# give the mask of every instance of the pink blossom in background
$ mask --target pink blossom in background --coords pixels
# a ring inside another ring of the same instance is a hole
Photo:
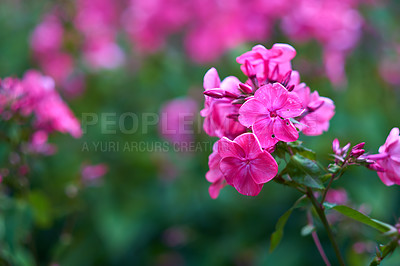
[[[169,40],[175,39],[179,36],[187,53],[193,61],[201,64],[213,61],[228,51],[240,45],[251,42],[264,42],[269,39],[275,25],[280,25],[283,33],[293,41],[316,41],[321,44],[326,73],[330,80],[336,85],[343,85],[345,81],[345,61],[348,54],[355,46],[360,38],[363,20],[357,9],[363,1],[343,0],[251,0],[137,0],[117,1],[109,0],[75,0],[75,13],[71,19],[83,42],[76,39],[72,41],[89,67],[93,69],[113,69],[123,64],[125,53],[117,43],[117,37],[122,31],[131,42],[134,50],[139,53],[153,53],[165,48]],[[31,45],[35,58],[46,73],[54,78],[58,84],[60,79],[67,76],[67,63],[63,46],[65,42],[66,31],[73,31],[65,29],[56,12],[50,12],[35,29],[31,38]],[[51,73],[51,65],[61,67],[60,73]],[[281,69],[279,74],[284,75],[287,70]],[[50,53],[58,58],[53,60]],[[78,61],[74,57],[72,61]]]
[[[394,51],[390,56],[384,56],[379,66],[379,71],[382,78],[388,83],[392,85],[400,85],[400,45],[396,43]]]
[[[68,133],[78,139],[82,134],[79,121],[75,117],[71,111],[58,94],[54,87],[54,81],[50,78],[42,75],[38,72],[34,71],[27,71],[22,79],[22,83],[25,88],[27,94],[26,99],[26,105],[21,107],[26,111],[24,112],[29,114],[29,110],[35,112],[35,127],[50,132],[54,130],[64,133]]]
[[[232,99],[226,98],[217,99],[205,95],[205,106],[200,113],[202,117],[205,117],[203,127],[206,133],[211,136],[223,137],[224,136],[232,139],[245,132],[246,128],[234,119],[227,116],[230,115],[238,115],[239,106],[232,104]],[[211,68],[205,75],[203,85],[206,93],[217,89],[217,92],[225,94],[239,95],[240,93],[238,88],[240,81],[235,77],[231,76],[226,78],[221,82],[217,71],[215,68]]]
[[[311,39],[315,39],[322,44],[324,52],[324,61],[327,74],[331,81],[336,85],[341,85],[345,82],[344,67],[344,59],[350,50],[354,48],[361,36],[361,29],[363,21],[361,15],[356,9],[358,4],[357,1],[347,0],[294,0],[292,8],[289,13],[284,16],[281,25],[283,30],[292,40],[301,41],[307,41]]]
[[[48,133],[42,130],[39,130],[34,133],[28,146],[28,148],[30,152],[35,153],[46,155],[51,155],[55,153],[57,149],[56,146],[48,143]]]
[[[62,24],[59,20],[56,14],[50,13],[45,15],[43,19],[39,25],[38,24],[32,33],[30,39],[31,49],[36,53],[42,54],[53,52],[57,52],[61,48],[63,39],[64,29]]]
[[[89,182],[97,180],[105,175],[108,171],[108,166],[104,164],[99,164],[95,165],[86,165],[82,166],[82,167],[81,173],[83,181]]]
[[[209,188],[209,193],[211,198],[216,199],[219,195],[220,191],[226,184],[224,176],[220,169],[220,162],[222,158],[219,154],[218,149],[218,142],[215,142],[213,146],[213,151],[209,157],[208,166],[209,164],[209,170],[206,174],[206,180],[211,183],[212,183]]]
[[[393,128],[387,138],[385,143],[379,149],[379,154],[371,155],[367,156],[368,159],[375,160],[378,165],[383,169],[377,172],[381,180],[385,185],[390,186],[395,184],[400,185],[400,143],[399,128]]]
[[[161,108],[160,113],[160,126],[159,130],[162,136],[166,139],[171,142],[180,144],[190,142],[194,140],[194,122],[198,112],[198,108],[197,104],[193,99],[189,98],[182,98],[180,99],[175,99],[168,102]]]
[[[254,133],[260,141],[262,147],[267,148],[276,144],[279,140],[287,142],[296,141],[299,136],[297,130],[289,118],[298,117],[304,110],[301,101],[295,93],[289,93],[280,83],[276,83],[272,84],[268,84],[261,87],[256,91],[254,97],[243,104],[239,111],[239,120],[241,124],[247,127],[251,127]]]
[[[348,198],[346,190],[342,188],[338,189],[329,189],[326,195],[326,202],[327,202],[340,205],[346,204],[348,200]]]
[[[22,80],[7,78],[0,82],[2,93],[0,97],[0,110],[3,116],[5,112],[12,116],[15,112],[23,116],[28,116],[33,115],[33,125],[35,130],[43,131],[49,133],[55,130],[64,133],[68,133],[75,137],[80,137],[82,133],[79,122],[75,117],[72,112],[59,95],[55,88],[55,84],[53,79],[33,70],[26,72]],[[33,141],[37,144],[42,142],[46,138],[41,132],[38,138]]]
[[[116,42],[116,34],[118,30],[119,22],[119,10],[117,1],[109,0],[76,0],[76,6],[77,12],[74,23],[76,27],[84,37],[83,57],[88,65],[94,69],[113,69],[120,66],[124,61],[124,53]]]
[[[301,100],[303,108],[307,109],[306,110],[306,115],[300,119],[300,123],[296,126],[301,130],[303,134],[312,136],[321,135],[325,131],[329,130],[329,123],[331,119],[335,113],[335,106],[332,100],[328,98],[319,96],[317,90],[311,93],[309,88],[303,82],[294,88],[293,93],[297,94]]]
[[[222,138],[218,144],[218,152],[221,157],[220,168],[221,172],[224,174],[226,182],[237,190],[241,194],[249,196],[254,196],[258,195],[262,188],[264,183],[268,182],[274,178],[278,171],[278,166],[274,158],[266,151],[262,150],[260,143],[254,134],[250,133],[246,133],[239,136],[232,141],[227,138]]]

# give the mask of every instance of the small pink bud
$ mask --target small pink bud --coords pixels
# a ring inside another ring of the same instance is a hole
[[[342,149],[342,151],[345,155],[347,153],[350,147],[351,143],[346,144]]]
[[[223,98],[225,94],[223,90],[219,89],[210,89],[205,91],[204,90],[203,94],[210,97],[215,98]]]
[[[250,79],[256,78],[256,73],[254,68],[253,65],[252,66],[248,60],[245,61],[245,66],[247,74]]]
[[[238,98],[238,95],[228,91],[225,91],[224,93],[224,97],[230,98],[234,98],[234,99]]]
[[[291,70],[287,72],[283,78],[282,86],[283,85],[284,87],[288,87],[287,86],[290,80],[292,72],[292,70]]]
[[[352,150],[356,150],[361,149],[364,147],[365,143],[366,142],[361,142],[363,143],[360,143],[354,146]]]
[[[332,144],[332,148],[335,154],[339,154],[340,152],[340,144],[338,139],[337,138],[333,140]]]
[[[355,149],[353,148],[350,154],[350,156],[357,158],[365,153],[365,150],[363,149]]]
[[[240,89],[243,93],[247,94],[251,94],[252,92],[252,87],[248,85],[243,83],[239,83],[239,91]]]

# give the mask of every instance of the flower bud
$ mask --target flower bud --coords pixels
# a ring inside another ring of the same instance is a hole
[[[243,83],[239,83],[239,91],[240,89],[243,93],[247,94],[251,94],[252,92],[252,87],[248,85]]]
[[[365,150],[363,149],[355,149],[353,148],[350,154],[351,157],[357,158],[365,153]]]
[[[360,143],[356,145],[351,149],[355,150],[362,149],[364,147],[365,143],[366,142],[361,142],[363,143]]]
[[[225,94],[225,92],[223,90],[219,89],[211,89],[204,91],[203,94],[210,97],[215,98],[223,98]]]
[[[336,154],[340,154],[340,144],[338,139],[337,138],[333,140],[332,145],[333,152]]]
[[[256,73],[254,68],[248,60],[246,60],[245,63],[245,67],[247,74],[250,79],[252,79],[256,78]]]

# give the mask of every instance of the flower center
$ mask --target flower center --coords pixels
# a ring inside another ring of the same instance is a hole
[[[276,111],[271,111],[270,113],[270,117],[273,118],[277,117],[277,115]]]

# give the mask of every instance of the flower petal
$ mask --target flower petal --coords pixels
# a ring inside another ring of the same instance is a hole
[[[277,112],[276,112],[280,117],[285,118],[291,118],[299,116],[303,113],[304,109],[303,109],[301,100],[298,96],[292,93],[289,93],[287,97],[287,101],[282,105],[281,109],[277,110]]]
[[[254,133],[257,137],[260,143],[263,148],[268,148],[275,145],[279,140],[280,139],[277,139],[273,132],[273,120],[269,118],[265,118],[256,122],[252,127]]]
[[[274,178],[278,172],[278,166],[275,160],[269,153],[265,152],[264,152],[260,154],[250,162],[250,173],[255,183],[260,184],[266,183],[267,182]]]
[[[248,165],[247,165],[242,161],[236,158],[231,157],[223,158],[220,164],[220,168],[223,173],[228,184],[232,186],[240,193],[244,195],[250,196],[254,196],[258,195],[262,188],[263,184],[256,184],[250,174]]]
[[[208,89],[219,88],[221,83],[217,70],[214,68],[210,68],[212,69],[208,70],[204,77],[203,84],[204,89],[206,90]]]
[[[258,140],[254,134],[252,133],[246,133],[241,135],[240,135],[234,139],[234,143],[235,142],[241,146],[241,147],[244,151],[247,159],[251,159],[256,157],[261,153],[263,152],[260,144]]]
[[[289,119],[283,119],[285,120],[279,119],[275,119],[273,127],[273,132],[278,140],[284,141],[287,142],[292,142],[297,140],[299,136],[298,132],[292,123]]]
[[[269,112],[266,105],[254,98],[252,98],[244,103],[240,108],[239,111],[239,116],[238,118],[240,123],[245,126],[248,127],[252,126],[256,121],[264,118],[269,116]]]
[[[286,101],[288,96],[288,93],[286,89],[282,85],[278,83],[273,83],[275,84],[267,84],[259,88],[255,93],[254,97],[263,104],[267,107],[267,109],[271,111],[280,109]]]
[[[226,157],[245,158],[245,153],[243,149],[236,143],[232,141],[225,137],[224,137],[218,141],[218,150],[219,154],[222,158]]]
[[[209,190],[209,194],[212,199],[216,199],[219,195],[220,191],[226,184],[224,183],[224,179],[222,179],[210,185]]]

